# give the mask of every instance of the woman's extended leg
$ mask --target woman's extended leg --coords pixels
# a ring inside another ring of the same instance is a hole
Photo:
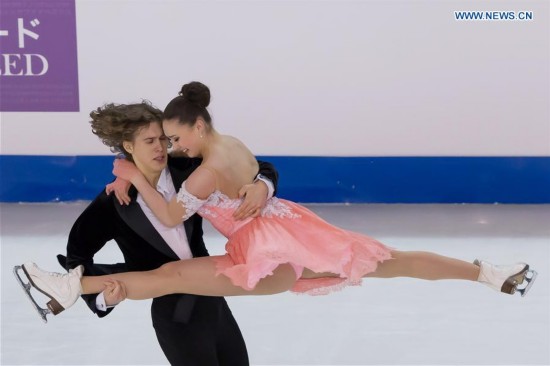
[[[513,294],[517,291],[523,296],[528,292],[537,275],[536,271],[531,270],[528,264],[520,263],[499,266],[483,261],[476,261],[472,263],[428,252],[412,251],[408,252],[400,251],[391,251],[392,259],[379,263],[376,270],[363,277],[385,278],[404,277],[432,280],[452,279],[476,281],[480,282],[498,291]],[[302,278],[334,277],[338,275],[330,273],[315,273],[307,269],[303,273]],[[518,288],[523,282],[527,282],[526,286]]]
[[[402,277],[408,277],[429,280],[452,279],[458,279],[475,281],[478,279],[480,268],[474,264],[460,260],[428,252],[412,251],[391,251],[392,259],[379,263],[376,270],[366,275],[365,277],[387,278]],[[316,273],[305,268],[302,278],[338,277],[336,274],[328,273]]]
[[[479,275],[480,267],[475,264],[429,252],[415,251],[391,251],[392,259],[379,263],[376,271],[366,275],[366,277],[386,278],[401,277],[408,277],[429,280],[454,279],[476,281]]]
[[[484,284],[498,291],[509,294],[519,293],[523,296],[528,292],[538,274],[525,263],[517,263],[509,265],[496,265],[483,261],[468,262],[427,252],[412,252],[392,251],[392,259],[379,264],[375,271],[366,275],[368,277],[388,278],[395,277],[409,277],[430,280],[452,279],[476,281]],[[526,285],[521,288],[517,287],[526,282]]]
[[[233,285],[228,277],[221,275],[216,276],[216,270],[215,257],[201,257],[188,260],[182,260],[168,263],[155,270],[142,272],[131,272],[102,276],[85,276],[81,278],[82,294],[89,294],[102,292],[105,287],[105,279],[115,279],[123,282],[126,288],[127,298],[137,300],[157,297],[174,293],[184,293],[208,296],[270,295],[290,290],[296,279],[296,274],[293,268],[288,264],[279,265],[274,271],[273,275],[267,277],[261,280],[252,291],[248,291],[238,286]]]

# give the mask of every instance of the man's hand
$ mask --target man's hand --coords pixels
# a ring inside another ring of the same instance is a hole
[[[266,184],[261,181],[257,181],[256,183],[244,185],[239,192],[239,197],[244,198],[244,199],[238,209],[234,212],[233,217],[237,220],[242,220],[251,217],[256,217],[260,215],[262,209],[265,205],[267,201],[268,189]]]
[[[117,177],[114,182],[111,183],[106,186],[106,192],[109,196],[113,191],[115,195],[121,206],[125,204],[128,206],[131,200],[128,194],[129,189],[131,185],[130,182],[121,178]]]
[[[114,306],[118,304],[122,301],[126,299],[127,295],[126,292],[126,288],[123,282],[116,280],[110,279],[105,282],[105,289],[103,293],[104,294],[105,304],[108,306]]]

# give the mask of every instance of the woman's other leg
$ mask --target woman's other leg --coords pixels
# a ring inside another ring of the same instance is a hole
[[[86,276],[81,279],[83,294],[99,293],[105,288],[105,279],[115,279],[123,282],[126,288],[127,298],[137,300],[157,297],[174,293],[184,293],[209,296],[268,295],[288,291],[296,280],[295,270],[288,264],[281,264],[274,271],[272,275],[261,280],[252,291],[248,291],[238,286],[233,285],[228,277],[221,275],[216,276],[216,266],[215,257],[201,257],[188,260],[182,260],[166,264],[155,270],[142,272],[131,272],[102,276]]]

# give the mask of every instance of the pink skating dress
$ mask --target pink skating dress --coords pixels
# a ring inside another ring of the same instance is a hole
[[[323,295],[350,285],[360,285],[363,276],[375,270],[378,263],[391,258],[390,249],[376,240],[365,235],[341,229],[328,223],[306,208],[293,202],[274,197],[269,199],[260,216],[239,221],[233,219],[233,213],[241,203],[241,199],[232,199],[217,190],[203,201],[186,191],[184,181],[176,199],[186,207],[186,219],[196,212],[211,223],[218,231],[228,239],[225,247],[227,254],[216,260],[217,274],[222,274],[230,278],[233,284],[248,290],[253,289],[260,279],[272,274],[274,269],[280,264],[289,263],[296,270],[297,280],[291,291],[313,295]],[[300,279],[303,268],[307,268],[315,272],[328,272],[339,274],[339,278]]]

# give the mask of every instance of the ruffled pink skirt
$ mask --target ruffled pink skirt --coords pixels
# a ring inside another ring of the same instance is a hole
[[[261,216],[249,222],[232,235],[226,245],[227,256],[217,258],[217,273],[229,277],[233,284],[251,291],[261,279],[272,274],[274,269],[281,264],[290,263],[297,272],[297,280],[291,291],[313,295],[323,295],[350,285],[360,285],[363,276],[376,270],[377,264],[391,258],[391,249],[376,240],[365,235],[344,230],[329,224],[314,213],[301,205],[286,200],[278,199],[288,208],[281,212],[263,212]],[[330,272],[340,276],[314,279],[300,279],[303,267],[319,273]]]

